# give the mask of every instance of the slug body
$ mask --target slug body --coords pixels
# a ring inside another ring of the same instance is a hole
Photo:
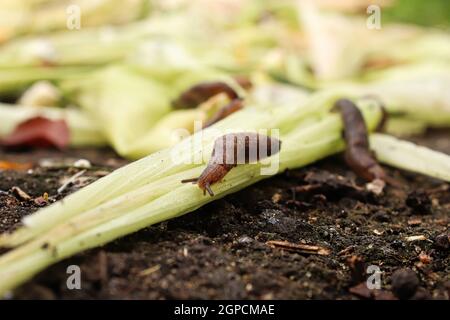
[[[193,86],[184,92],[175,100],[172,103],[173,108],[178,109],[187,109],[196,108],[200,104],[206,101],[210,98],[220,93],[224,93],[232,100],[239,98],[238,94],[236,93],[234,89],[224,82],[203,82]]]
[[[372,181],[376,179],[385,180],[386,176],[384,170],[378,163],[370,149],[367,128],[362,115],[360,111],[352,101],[345,99],[340,99],[335,104],[335,108],[340,111],[344,126],[344,138],[346,143],[345,160],[349,167],[359,176],[369,181]]]
[[[246,164],[258,161],[263,158],[268,157],[279,152],[281,145],[281,140],[256,133],[246,132],[241,133],[233,133],[222,136],[216,139],[214,145],[211,158],[206,168],[198,178],[182,180],[182,183],[192,182],[197,184],[204,193],[208,192],[210,196],[215,196],[210,186],[221,181],[231,169],[239,164]]]

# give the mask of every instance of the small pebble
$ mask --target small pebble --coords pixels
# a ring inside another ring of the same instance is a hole
[[[73,163],[73,167],[78,168],[87,169],[91,168],[92,165],[91,165],[90,161],[89,161],[85,159],[79,159]]]
[[[442,250],[448,250],[450,246],[450,243],[448,235],[445,233],[441,234],[439,234],[439,235],[435,237],[434,242],[436,247]]]
[[[243,244],[248,244],[253,242],[254,240],[251,238],[247,236],[241,236],[238,240],[237,239],[238,243]]]
[[[432,297],[430,293],[425,289],[421,287],[419,287],[414,295],[411,299],[412,300],[428,300],[432,299]]]
[[[419,280],[415,272],[409,269],[399,269],[394,272],[391,278],[392,282],[392,291],[399,299],[404,300],[409,299],[414,296],[419,286]]]
[[[354,284],[356,284],[362,282],[367,279],[366,278],[366,265],[364,260],[361,256],[353,255],[347,259],[347,265],[349,266],[351,275],[351,279]]]
[[[381,211],[377,211],[376,213],[372,215],[372,219],[379,222],[389,222],[391,219],[389,215]]]
[[[272,198],[272,202],[275,203],[279,203],[282,198],[282,195],[280,193],[276,193],[274,194],[273,194]]]
[[[407,206],[411,208],[413,213],[418,214],[427,215],[425,214],[430,214],[432,210],[432,205],[431,201],[429,197],[425,192],[416,190],[408,194],[407,198],[405,202]]]
[[[400,240],[395,240],[393,241],[392,241],[390,245],[394,248],[397,249],[399,249],[405,247],[404,243]]]

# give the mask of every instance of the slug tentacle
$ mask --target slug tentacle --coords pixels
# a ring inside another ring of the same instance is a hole
[[[196,178],[185,179],[180,182],[185,183],[192,183],[190,182],[194,183],[197,183],[199,179],[198,177]]]
[[[205,189],[203,191],[204,196],[206,194],[205,190],[207,190],[208,193],[211,197],[215,195],[214,194],[211,188],[209,183],[206,183],[205,185]]]

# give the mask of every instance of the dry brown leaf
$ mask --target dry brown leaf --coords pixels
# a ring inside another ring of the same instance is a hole
[[[63,120],[51,120],[40,116],[26,120],[19,124],[12,133],[0,141],[0,145],[8,147],[41,147],[39,148],[56,147],[62,149],[68,145],[70,141],[70,132],[67,123]]]

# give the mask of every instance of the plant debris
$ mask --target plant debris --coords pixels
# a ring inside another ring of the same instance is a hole
[[[5,161],[0,161],[0,170],[27,170],[32,168],[32,164],[30,163],[21,163]]]
[[[155,266],[147,268],[147,269],[141,271],[138,275],[142,277],[148,276],[149,275],[160,270],[161,266],[159,265],[155,265]]]
[[[414,218],[407,221],[408,225],[413,226],[417,226],[421,224],[422,223],[422,219],[418,218]]]
[[[24,191],[20,188],[16,186],[13,186],[10,191],[15,196],[20,200],[24,201],[28,201],[31,200],[31,196],[30,196]]]
[[[43,158],[45,159],[41,159],[38,163],[40,167],[52,169],[74,168],[85,169],[89,169],[93,166],[92,165],[89,160],[85,159],[69,159],[71,158],[63,159],[51,159]]]
[[[407,239],[404,239],[408,242],[421,241],[427,240],[427,238],[423,235],[417,235],[413,236],[409,236],[405,238]]]
[[[70,134],[68,124],[63,120],[52,120],[39,116],[27,120],[19,124],[11,134],[0,140],[0,145],[11,148],[30,147],[38,147],[42,148],[55,147],[61,149],[69,145],[70,139]]]
[[[432,259],[429,255],[424,252],[421,252],[419,255],[419,259],[422,264],[430,264],[432,260]]]
[[[294,200],[302,200],[309,199],[315,195],[324,195],[329,200],[339,199],[343,197],[353,197],[357,199],[365,200],[368,198],[368,194],[365,189],[357,185],[356,182],[349,178],[324,170],[319,171],[314,169],[307,172],[304,177],[301,177],[301,182],[306,184],[299,185],[292,189]]]
[[[48,204],[49,202],[49,196],[47,192],[45,192],[42,196],[36,197],[38,198],[33,199],[34,204],[38,206],[42,207]]]
[[[72,184],[79,178],[86,173],[87,170],[81,170],[66,180],[60,188],[58,188],[57,192],[60,193],[62,193],[66,188]]]
[[[265,244],[271,247],[274,248],[282,249],[287,251],[300,253],[304,254],[323,255],[329,255],[331,251],[329,249],[319,246],[315,245],[297,244],[286,241],[280,241],[273,240],[265,242],[267,243]]]

